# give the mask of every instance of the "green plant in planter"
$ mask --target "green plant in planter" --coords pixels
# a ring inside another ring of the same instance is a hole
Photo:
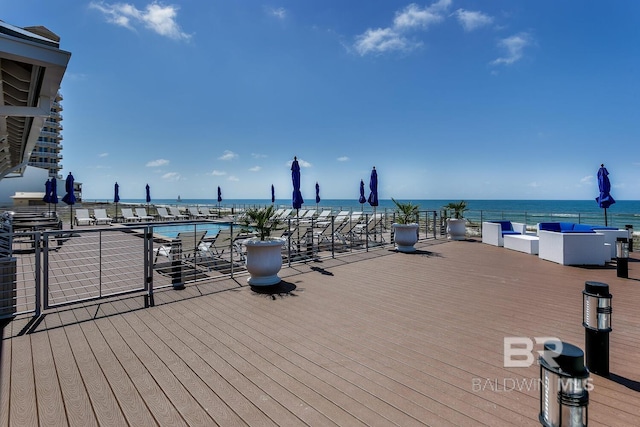
[[[411,202],[399,202],[392,198],[392,200],[396,206],[396,222],[399,224],[408,224],[415,223],[419,213],[419,205],[414,204]]]
[[[246,211],[243,223],[244,227],[243,231],[257,231],[261,241],[263,241],[270,236],[272,230],[276,228],[280,224],[279,220],[273,218],[275,211],[274,205],[263,208],[251,208]]]
[[[458,219],[462,219],[463,217],[464,212],[468,209],[466,201],[462,200],[459,202],[452,202],[444,206],[444,208],[446,212],[453,211],[453,218]]]

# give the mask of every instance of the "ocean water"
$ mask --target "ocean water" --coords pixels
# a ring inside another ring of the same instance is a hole
[[[547,221],[565,221],[605,225],[604,209],[599,208],[595,200],[467,200],[468,211],[463,215],[472,222],[501,219],[534,224]],[[212,207],[219,206],[226,208],[245,209],[251,207],[260,207],[272,204],[270,199],[233,199],[223,200],[219,205],[216,199],[183,199],[179,202],[175,199],[156,199],[151,202],[158,205],[203,205]],[[607,225],[623,228],[626,224],[633,225],[634,231],[640,230],[640,201],[632,201],[622,200],[615,203],[607,211]],[[313,209],[354,210],[372,212],[372,207],[366,203],[362,205],[355,199],[331,199],[323,200],[316,206],[314,198],[309,198],[303,206],[304,209]],[[410,201],[419,205],[421,210],[441,212],[443,207],[450,202],[456,202],[460,200],[398,200],[402,201]],[[377,211],[392,211],[395,207],[391,200],[381,199]],[[275,207],[291,207],[291,199],[275,199]],[[145,204],[144,199],[122,199],[120,204]]]

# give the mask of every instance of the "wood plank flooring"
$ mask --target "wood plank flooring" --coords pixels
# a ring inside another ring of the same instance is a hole
[[[182,292],[168,289],[155,292],[156,307],[144,308],[142,296],[130,296],[51,311],[33,325],[28,318],[14,319],[4,330],[0,368],[0,425],[5,426],[306,426],[537,426],[539,408],[538,367],[504,368],[504,337],[556,337],[584,348],[581,293],[586,279],[608,283],[613,297],[613,331],[610,337],[611,377],[592,376],[589,411],[591,426],[640,426],[640,257],[633,252],[628,279],[617,278],[615,267],[587,268],[562,266],[522,253],[483,244],[475,240],[452,242],[431,240],[419,243],[420,251],[410,255],[382,249],[282,269],[283,282],[278,293],[259,293],[247,286],[244,277],[188,286]]]

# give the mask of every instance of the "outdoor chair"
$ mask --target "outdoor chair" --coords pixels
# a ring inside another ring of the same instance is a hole
[[[96,222],[95,221],[90,215],[88,209],[76,209],[74,214],[75,220],[76,225],[92,225]]]
[[[139,208],[135,208],[135,214],[139,219],[141,221],[151,221],[155,218],[154,217],[150,215],[148,215],[146,209],[143,207],[137,207]]]
[[[205,218],[210,219],[208,218],[213,218],[214,216],[210,211],[208,208],[198,206],[197,208],[199,213],[205,217]]]
[[[170,214],[174,216],[177,219],[188,219],[188,215],[186,215],[182,214],[178,207],[177,207],[172,206],[168,207]]]
[[[107,209],[94,209],[94,215],[95,223],[98,224],[103,224],[107,225],[112,223],[112,218],[107,215],[106,210]]]
[[[193,258],[200,253],[203,240],[207,232],[205,229],[204,231],[182,232],[177,234],[176,238],[172,240],[169,244],[154,248],[155,257],[154,260],[154,265],[156,264],[159,256],[167,257],[170,262],[181,261],[191,258]]]
[[[197,207],[195,206],[189,206],[188,205],[187,210],[191,219],[199,219],[206,218],[206,215],[203,214],[199,212]]]
[[[159,218],[164,221],[167,220],[171,220],[176,219],[176,216],[168,213],[166,208],[164,207],[157,207],[157,210]]]
[[[139,221],[139,217],[135,216],[132,209],[130,208],[122,208],[121,211],[124,222],[135,222]]]

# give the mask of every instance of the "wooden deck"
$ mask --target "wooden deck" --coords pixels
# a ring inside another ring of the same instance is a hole
[[[615,268],[585,268],[562,266],[529,255],[472,241],[451,242],[423,241],[417,254],[402,254],[386,250],[363,253],[282,269],[281,293],[269,294],[252,291],[239,276],[238,282],[192,285],[181,291],[165,290],[155,293],[156,306],[144,309],[142,295],[46,313],[39,323],[29,324],[29,319],[16,319],[4,328],[0,371],[0,426],[175,426],[298,425],[321,426],[415,426],[538,426],[539,405],[539,367],[504,368],[503,338],[553,336],[584,348],[581,292],[587,279],[608,283],[613,297],[613,331],[611,335],[611,378],[594,376],[589,408],[591,426],[640,426],[640,256],[633,253],[628,280],[617,278]]]

